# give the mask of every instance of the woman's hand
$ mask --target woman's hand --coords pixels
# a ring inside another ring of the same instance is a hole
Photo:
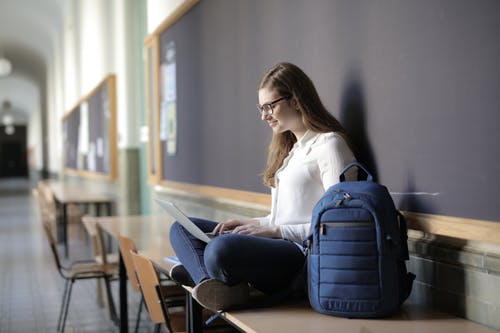
[[[219,223],[213,231],[213,234],[217,235],[221,234],[225,232],[230,232],[234,230],[237,227],[245,225],[259,225],[259,222],[256,220],[251,219],[247,220],[229,220],[225,222]]]
[[[278,226],[273,227],[265,226],[261,226],[257,220],[249,219],[251,220],[231,220],[221,223],[219,223],[213,231],[214,235],[219,235],[225,232],[229,232],[233,233],[244,234],[263,237],[274,238],[281,238],[281,234],[280,230]]]
[[[281,232],[278,225],[272,227],[268,226],[264,226],[252,224],[244,224],[237,227],[233,229],[232,233],[244,234],[248,235],[264,237],[273,238],[281,238]]]

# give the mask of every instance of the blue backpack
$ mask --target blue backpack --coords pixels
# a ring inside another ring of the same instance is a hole
[[[387,316],[398,311],[410,293],[415,275],[406,271],[405,261],[409,259],[407,243],[407,226],[404,218],[396,209],[387,188],[373,181],[372,175],[360,164],[355,162],[347,166],[341,173],[339,183],[329,188],[316,205],[313,211],[310,236],[306,239],[305,244],[308,250],[308,291],[310,303],[315,310],[321,313],[351,318],[370,318]],[[367,175],[367,181],[345,181],[345,173],[354,166],[363,170]]]

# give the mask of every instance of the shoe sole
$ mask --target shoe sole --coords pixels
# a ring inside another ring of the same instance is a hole
[[[243,283],[233,286],[229,286],[215,279],[210,279],[202,282],[195,287],[192,292],[192,295],[198,303],[207,308],[216,311],[227,309],[234,305],[246,303],[249,297],[249,289],[247,284]]]

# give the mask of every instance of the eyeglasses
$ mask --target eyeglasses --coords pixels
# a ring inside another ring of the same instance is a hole
[[[291,98],[291,96],[285,96],[276,99],[270,102],[266,103],[262,105],[256,104],[256,106],[262,116],[262,114],[268,115],[272,115],[274,111],[273,109],[273,105],[278,103],[283,100],[287,100]]]

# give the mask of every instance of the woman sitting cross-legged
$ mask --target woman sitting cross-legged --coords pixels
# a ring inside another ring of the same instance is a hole
[[[193,219],[201,230],[219,235],[207,244],[194,237],[177,222],[170,229],[170,240],[177,256],[195,283],[191,294],[201,305],[214,310],[226,309],[247,301],[249,285],[266,294],[274,294],[287,288],[304,267],[305,253],[301,245],[309,233],[312,210],[319,199],[330,186],[338,182],[339,176],[344,167],[355,160],[344,130],[338,121],[324,107],[311,80],[301,69],[291,63],[279,63],[266,72],[261,79],[258,88],[258,109],[262,120],[266,122],[274,133],[269,148],[267,165],[264,172],[264,183],[271,188],[272,205],[270,214],[265,217],[242,220],[232,220],[221,223],[199,219]],[[347,175],[347,179],[355,179],[356,171]]]

